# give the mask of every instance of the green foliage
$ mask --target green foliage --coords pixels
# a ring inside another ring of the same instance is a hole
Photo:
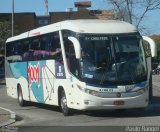
[[[7,39],[7,38],[11,37],[11,23],[7,21],[3,21],[5,22],[0,22],[0,54],[4,54],[5,48],[5,43]]]
[[[151,56],[151,52],[150,45],[144,41],[143,44],[145,45],[143,45],[145,50],[143,51],[145,51],[145,55],[146,57],[150,57]]]
[[[156,41],[155,41],[157,45],[157,57],[153,58],[152,63],[155,64],[159,64],[160,62],[160,39],[156,39]],[[155,67],[157,67],[156,65]],[[160,38],[160,37],[159,36],[159,38]]]
[[[160,53],[160,41],[155,43],[158,45],[157,46],[157,51],[159,51]]]

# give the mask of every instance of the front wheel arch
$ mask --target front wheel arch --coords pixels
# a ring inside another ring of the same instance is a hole
[[[61,92],[65,89],[61,86],[59,86],[58,89],[58,104],[59,108],[60,106],[61,101],[60,103],[61,100]]]
[[[72,114],[72,110],[69,108],[68,108],[67,104],[67,100],[65,91],[63,87],[59,87],[58,92],[58,101],[59,107],[60,107],[62,112],[64,116],[68,116]]]

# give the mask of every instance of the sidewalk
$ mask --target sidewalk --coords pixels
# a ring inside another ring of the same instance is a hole
[[[0,109],[0,124],[1,124],[8,121],[10,118],[10,113],[9,112],[2,109]]]
[[[152,77],[153,81],[153,85],[156,86],[160,88],[160,75],[153,75]]]
[[[0,107],[0,127],[11,124],[15,122],[15,112],[11,111],[11,110]]]
[[[12,111],[8,109],[0,107],[0,129],[3,125],[4,126],[11,124],[15,122],[15,112]],[[0,85],[3,85],[1,86],[5,85],[5,79],[4,78],[0,78]]]

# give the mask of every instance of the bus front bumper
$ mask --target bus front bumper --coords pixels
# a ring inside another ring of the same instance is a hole
[[[148,93],[146,92],[142,94],[134,97],[116,98],[104,98],[98,97],[91,95],[87,94],[83,95],[83,98],[80,105],[79,105],[78,109],[83,110],[97,110],[114,109],[123,109],[140,108],[144,108],[148,106],[149,99],[148,98]]]

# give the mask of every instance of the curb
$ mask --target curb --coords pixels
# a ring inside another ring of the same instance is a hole
[[[10,119],[8,121],[1,124],[0,123],[0,127],[5,126],[11,124],[15,122],[16,115],[15,112],[14,112],[9,109],[5,109],[7,108],[0,107],[0,109],[4,110],[10,113]]]

